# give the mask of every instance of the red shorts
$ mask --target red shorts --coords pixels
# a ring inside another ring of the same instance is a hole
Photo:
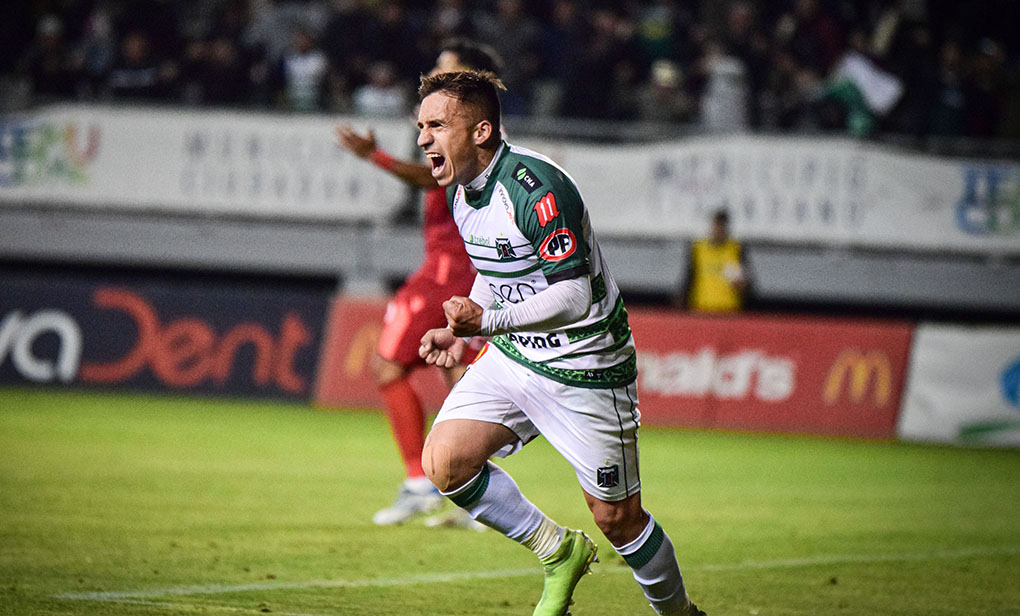
[[[377,351],[384,358],[405,367],[411,367],[425,362],[418,354],[421,339],[427,330],[448,326],[441,303],[455,295],[469,296],[476,273],[466,256],[439,252],[435,257],[427,258],[420,268],[405,281],[392,300],[388,303]]]

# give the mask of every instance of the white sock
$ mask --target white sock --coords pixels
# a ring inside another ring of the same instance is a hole
[[[689,601],[671,540],[650,515],[648,524],[639,536],[633,541],[623,546],[614,547],[632,569],[634,578],[639,584],[654,610],[659,614],[677,614],[684,615],[688,613]]]
[[[461,488],[450,493],[443,493],[457,505],[469,513],[472,518],[524,545],[536,553],[540,558],[552,554],[561,542],[565,529],[555,524],[533,504],[524,497],[514,480],[497,465],[488,461],[479,474]]]
[[[426,477],[416,477],[414,478],[408,478],[404,480],[404,485],[407,489],[416,494],[427,494],[432,491],[434,487],[430,480]]]
[[[553,555],[561,544],[566,533],[566,529],[558,525],[549,518],[543,514],[542,520],[534,532],[527,536],[521,542],[523,546],[530,548],[537,556],[541,561]]]

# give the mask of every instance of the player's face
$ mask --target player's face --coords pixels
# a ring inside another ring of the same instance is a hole
[[[424,151],[432,166],[432,175],[439,185],[444,187],[454,184],[468,184],[484,170],[480,163],[478,147],[484,140],[479,130],[480,123],[476,118],[477,113],[472,106],[464,105],[457,99],[442,92],[436,92],[429,95],[421,102],[418,119],[419,135],[417,143]]]

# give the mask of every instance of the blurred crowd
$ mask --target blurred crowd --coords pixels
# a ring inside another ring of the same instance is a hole
[[[491,45],[504,59],[505,113],[514,115],[690,123],[712,131],[769,130],[839,130],[862,136],[874,133],[1020,138],[1019,8],[1014,0],[671,0],[493,0],[472,2],[465,0],[38,0],[11,6],[0,29],[4,83],[25,85],[33,101],[147,101],[195,106],[245,106],[299,111],[401,116],[412,110],[418,76],[431,68],[440,45],[450,37],[468,37]]]

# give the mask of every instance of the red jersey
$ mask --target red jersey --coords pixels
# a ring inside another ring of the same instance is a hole
[[[425,191],[425,200],[423,222],[423,230],[425,250],[425,261],[428,261],[440,253],[448,253],[466,261],[467,257],[461,236],[447,204],[445,188],[437,187]]]

